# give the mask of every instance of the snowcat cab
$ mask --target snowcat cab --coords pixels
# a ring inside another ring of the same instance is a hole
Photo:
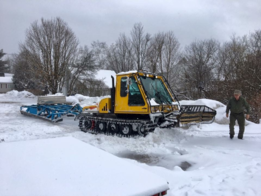
[[[112,78],[111,98],[105,98],[100,101],[98,105],[87,106],[83,108],[83,112],[78,116],[80,129],[85,132],[98,133],[115,134],[121,136],[131,136],[140,135],[145,136],[148,132],[153,131],[157,127],[171,127],[180,126],[180,124],[195,123],[211,123],[216,115],[216,111],[206,106],[199,105],[195,106],[181,106],[171,88],[165,77],[151,73],[146,73],[142,71],[132,71],[128,72],[123,72],[116,75],[116,87],[114,84],[114,78]]]

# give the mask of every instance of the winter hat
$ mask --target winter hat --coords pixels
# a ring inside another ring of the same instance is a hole
[[[240,90],[236,90],[235,89],[234,94],[241,95],[241,91]]]

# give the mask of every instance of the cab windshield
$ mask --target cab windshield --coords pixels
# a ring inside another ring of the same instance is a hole
[[[161,104],[165,103],[166,104],[171,104],[173,100],[172,99],[168,91],[163,83],[161,79],[157,78],[143,77],[141,77],[141,80],[144,88],[147,95],[150,100],[153,99],[156,103]]]

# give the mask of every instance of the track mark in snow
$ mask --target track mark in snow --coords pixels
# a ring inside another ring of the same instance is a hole
[[[189,153],[186,149],[182,149],[177,147],[169,147],[168,149],[170,150],[172,154],[179,155],[185,155]]]
[[[251,157],[251,156],[247,154],[242,154],[247,157]]]
[[[186,161],[182,160],[181,160],[174,155],[170,155],[164,154],[165,155],[159,154],[154,154],[150,153],[148,154],[140,153],[129,151],[123,151],[119,153],[114,154],[117,156],[121,158],[125,158],[133,160],[136,160],[137,162],[144,163],[151,166],[159,166],[165,168],[169,170],[181,171],[185,171],[189,169],[192,165],[192,164]]]
[[[195,190],[195,192],[201,195],[205,195],[205,193],[203,191],[199,190]]]
[[[192,181],[202,181],[204,179],[200,178],[194,177],[193,176]]]
[[[248,195],[256,195],[254,196],[258,195],[254,189],[250,188],[248,188],[248,192],[247,190]]]
[[[145,163],[149,165],[157,165],[158,161],[159,163],[160,157],[154,155],[148,154],[141,154],[129,152],[123,152],[125,153],[120,153],[115,156],[117,156],[122,158],[126,158],[130,159],[135,160],[141,163]]]

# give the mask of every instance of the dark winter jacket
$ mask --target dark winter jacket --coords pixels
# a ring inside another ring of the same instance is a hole
[[[250,112],[250,108],[248,104],[245,99],[240,96],[238,101],[234,97],[230,99],[227,106],[226,111],[227,115],[228,114],[230,109],[231,113],[237,113],[235,114],[241,113],[245,112],[244,111],[245,108],[247,112],[245,113],[249,114]]]

